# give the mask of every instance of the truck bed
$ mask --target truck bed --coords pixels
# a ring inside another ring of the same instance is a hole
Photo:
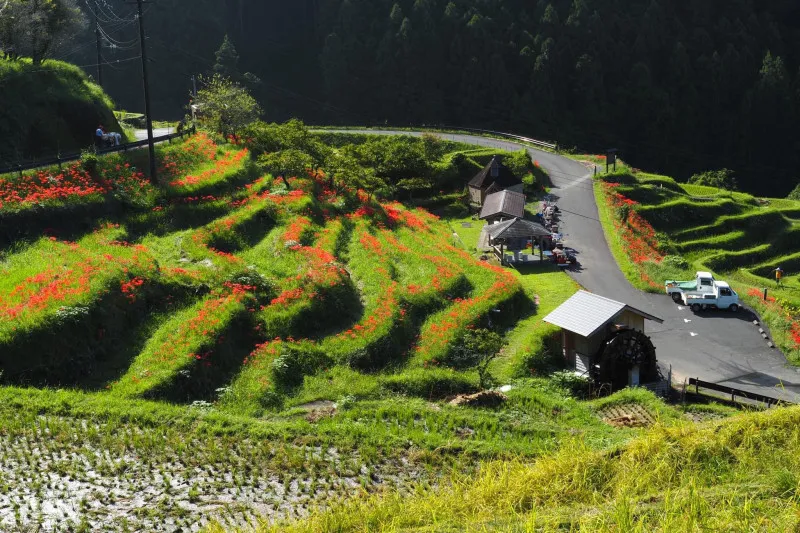
[[[680,289],[684,291],[693,291],[697,289],[697,284],[696,280],[690,281],[677,281],[669,280],[665,283],[668,285],[673,285]]]

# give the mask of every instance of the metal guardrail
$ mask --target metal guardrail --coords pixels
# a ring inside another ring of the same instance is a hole
[[[453,129],[468,131],[483,133],[488,133],[494,135],[511,138],[520,141],[550,149],[558,150],[558,143],[550,143],[526,137],[508,133],[474,128],[455,128]]]
[[[380,125],[364,126],[364,129],[376,129],[391,130],[394,128],[409,128],[419,130],[448,130],[454,132],[469,132],[489,134],[528,143],[537,146],[558,151],[558,143],[551,143],[519,135],[491,130],[448,125],[444,124],[439,125],[418,125],[410,126],[406,125],[402,126]],[[343,132],[349,131],[344,128]]]
[[[699,394],[701,388],[723,393],[730,394],[732,403],[737,397],[766,404],[769,407],[775,405],[792,405],[793,403],[786,400],[779,399],[764,395],[750,392],[725,386],[714,383],[701,380],[698,378],[688,378],[688,386],[695,386],[695,394]]]
[[[79,160],[83,152],[74,152],[67,154],[58,156],[47,159],[36,160],[0,168],[0,174],[13,173],[15,172],[22,173],[23,171],[52,166]],[[106,148],[95,148],[96,154],[101,155],[119,152],[126,152],[129,150],[147,146],[149,141],[145,139]],[[175,133],[154,137],[154,142],[158,143],[167,142],[195,133],[195,128],[189,128],[179,133]]]

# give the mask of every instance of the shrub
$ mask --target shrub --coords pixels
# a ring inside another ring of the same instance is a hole
[[[503,339],[498,333],[485,329],[467,330],[464,335],[459,339],[445,357],[444,362],[450,366],[460,369],[473,369],[477,371],[479,379],[479,387],[485,388],[490,378],[488,371],[488,367],[492,360],[496,357],[503,345]]]
[[[245,88],[219,75],[215,75],[209,79],[201,79],[205,87],[198,92],[197,97],[198,103],[202,110],[200,122],[213,131],[221,133],[225,136],[231,134],[235,135],[245,127],[257,120],[261,113],[261,109],[256,101]]]
[[[734,191],[738,190],[736,179],[734,177],[734,172],[728,169],[720,169],[722,170],[708,171],[696,174],[689,178],[688,184],[699,185],[714,187],[730,191]]]
[[[91,176],[95,177],[97,176],[98,160],[96,153],[90,150],[85,150],[81,152],[80,162],[81,168],[90,174]]]
[[[462,374],[450,369],[438,368],[414,369],[396,375],[392,375],[381,379],[381,384],[387,391],[413,396],[432,399],[473,392],[477,390],[475,383]]]
[[[277,386],[287,389],[293,388],[303,383],[304,376],[314,373],[333,364],[332,359],[318,348],[310,343],[282,343],[281,348],[281,354],[272,362],[271,373],[274,381]]]
[[[523,149],[512,153],[512,155],[504,157],[503,162],[511,171],[516,176],[521,177],[529,173],[532,167],[532,161],[527,150]]]
[[[794,200],[800,200],[800,183],[798,183],[798,185],[791,191],[787,197],[787,199]]]
[[[684,269],[689,268],[689,264],[682,256],[676,255],[669,255],[664,257],[662,264],[667,267],[670,267],[680,269]]]
[[[552,383],[568,392],[572,396],[579,398],[584,398],[588,397],[590,386],[590,382],[588,378],[580,376],[569,370],[554,372],[551,376]]]
[[[522,366],[526,374],[533,375],[544,375],[564,367],[565,362],[561,352],[560,339],[560,335],[555,334],[545,337],[539,346],[524,357]]]

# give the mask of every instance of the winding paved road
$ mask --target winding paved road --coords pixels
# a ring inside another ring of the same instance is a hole
[[[174,132],[174,128],[168,127],[166,128],[153,128],[153,136],[156,137],[168,135]],[[145,140],[148,138],[146,129],[135,129],[135,140],[139,141],[141,140]]]
[[[576,250],[579,264],[568,272],[580,285],[592,292],[624,302],[663,319],[663,324],[647,322],[647,330],[656,347],[659,361],[672,366],[674,382],[682,382],[684,378],[694,377],[732,387],[800,403],[800,370],[790,366],[780,352],[767,346],[753,323],[754,314],[744,309],[737,313],[723,312],[707,312],[697,316],[687,308],[675,305],[668,296],[645,293],[633,288],[622,273],[610,251],[599,219],[593,191],[591,173],[580,163],[556,154],[527,148],[533,158],[549,172],[554,187],[552,191],[562,212],[561,227],[566,245]],[[462,134],[438,134],[444,139],[502,149],[518,150],[521,146],[513,142]],[[385,130],[346,130],[353,133],[421,135],[423,133]]]

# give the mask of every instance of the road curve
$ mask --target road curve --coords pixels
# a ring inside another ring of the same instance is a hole
[[[525,147],[536,161],[549,172],[553,187],[552,191],[562,212],[561,223],[565,244],[576,250],[579,264],[567,273],[589,291],[624,302],[663,319],[664,324],[646,323],[647,330],[656,347],[659,362],[672,366],[674,380],[680,382],[685,378],[694,377],[732,387],[800,403],[800,369],[790,366],[779,351],[768,348],[753,322],[755,316],[745,309],[737,313],[717,312],[696,315],[688,309],[674,304],[668,296],[641,292],[633,287],[623,275],[610,251],[599,219],[593,191],[591,172],[580,163],[556,154]],[[523,146],[514,142],[472,135],[439,133],[439,137],[448,140],[508,150],[518,150]],[[345,130],[349,133],[422,136],[422,131],[366,130]]]

